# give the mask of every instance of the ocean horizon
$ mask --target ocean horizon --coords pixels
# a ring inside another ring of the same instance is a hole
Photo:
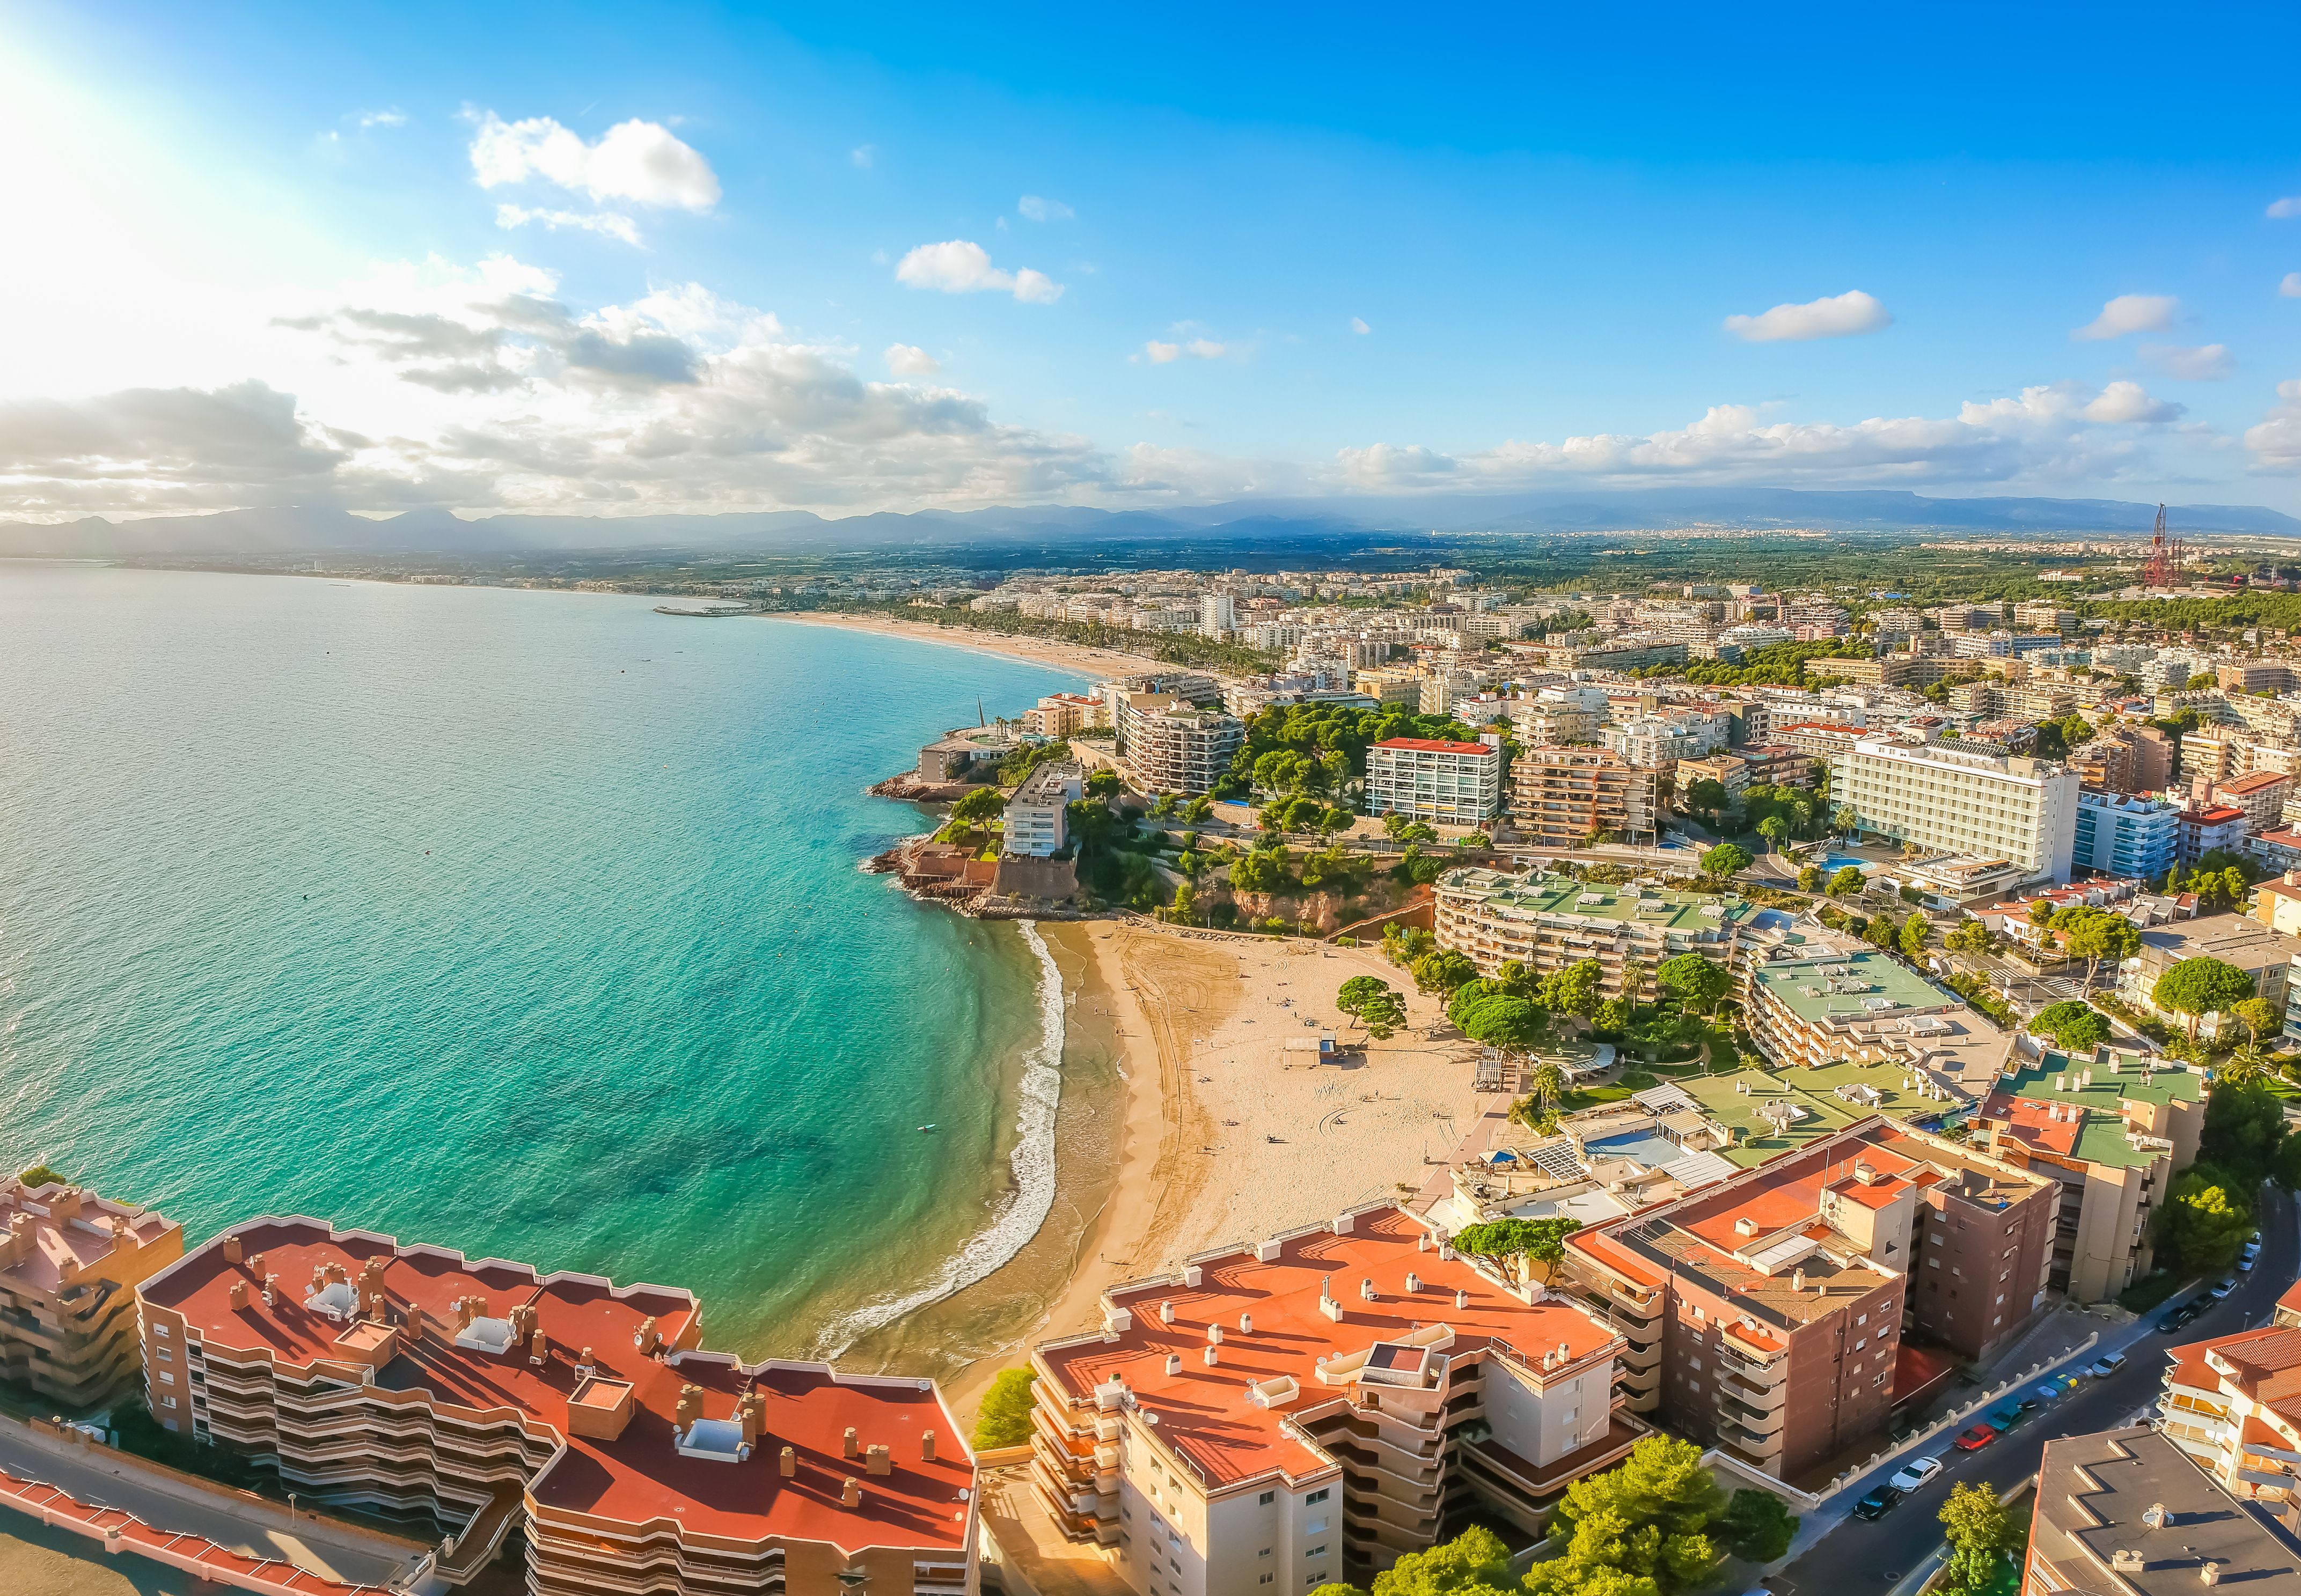
[[[824,1355],[995,1267],[1044,1216],[1063,1044],[1061,979],[1035,932],[917,906],[858,863],[923,824],[916,810],[863,793],[945,729],[1085,681],[1048,666],[898,637],[799,624],[660,616],[640,597],[0,562],[0,659],[13,702],[0,725],[0,1157],[47,1160],[107,1195],[155,1207],[185,1224],[188,1243],[259,1214],[299,1213],[482,1256],[692,1289],[704,1303],[707,1344],[757,1357]]]

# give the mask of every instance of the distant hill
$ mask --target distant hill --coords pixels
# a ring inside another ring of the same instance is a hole
[[[333,506],[289,506],[113,522],[95,516],[54,525],[0,522],[0,556],[135,556],[326,554],[486,556],[566,550],[774,551],[1022,542],[1300,541],[1328,535],[1353,544],[1379,532],[1583,536],[1632,530],[1694,528],[1871,531],[2121,534],[2148,531],[2155,506],[2116,500],[2015,497],[1930,498],[1906,491],[1673,487],[1611,492],[1284,499],[1117,511],[1080,506],[1025,506],[874,514],[831,520],[805,511],[601,517],[512,514],[468,520],[435,509],[369,519]],[[2301,536],[2301,520],[2259,506],[2180,506],[2168,512],[2180,533]]]

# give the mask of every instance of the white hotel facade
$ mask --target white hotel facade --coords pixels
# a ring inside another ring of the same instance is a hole
[[[2071,868],[2081,780],[2074,772],[2049,760],[1866,738],[1835,754],[1832,764],[1831,800],[1853,810],[1861,831],[1922,848],[1930,853],[2007,860],[2029,872],[2027,880],[2066,882]]]

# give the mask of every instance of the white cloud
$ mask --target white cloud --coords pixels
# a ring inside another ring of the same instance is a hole
[[[623,200],[652,206],[701,212],[709,210],[722,196],[719,183],[706,158],[660,124],[633,119],[616,125],[592,145],[549,117],[506,123],[491,111],[482,116],[469,149],[476,180],[484,189],[538,178],[598,201]]]
[[[1060,297],[1065,287],[1030,268],[1011,272],[994,266],[988,253],[980,245],[966,240],[951,240],[913,247],[896,266],[896,280],[908,287],[952,294],[977,292],[1007,292],[1024,302],[1050,304]]]
[[[2129,380],[2117,380],[2107,384],[2099,395],[2085,406],[2081,414],[2088,420],[2111,424],[2170,422],[2179,417],[2184,408],[2180,405],[2155,399],[2138,383]]]
[[[616,238],[636,247],[641,244],[635,222],[629,217],[615,212],[581,213],[550,210],[532,210],[506,203],[498,205],[497,223],[499,228],[511,229],[533,223],[556,230],[564,227],[587,230]]]
[[[1060,202],[1036,196],[1025,195],[1018,202],[1017,210],[1025,219],[1038,222],[1074,219],[1075,213],[1072,207]]]
[[[898,376],[928,376],[939,373],[941,368],[938,361],[918,347],[898,343],[890,345],[884,352],[884,362],[891,374]]]
[[[875,145],[866,144],[849,150],[850,164],[858,169],[868,170],[873,167],[875,155]]]
[[[2168,346],[2144,342],[2137,351],[2145,361],[2167,376],[2184,380],[2221,380],[2234,373],[2234,361],[2226,345],[2213,344],[2199,347]]]
[[[1354,316],[1350,320],[1350,328],[1354,334],[1364,335],[1370,333],[1371,329],[1368,323],[1361,318]]]
[[[294,397],[252,379],[218,390],[136,389],[79,399],[21,398],[0,401],[0,483],[11,514],[49,515],[97,509],[199,510],[291,502],[331,490],[334,475],[350,455],[299,413]]]
[[[2135,332],[2162,330],[2170,326],[2180,307],[2178,298],[2168,296],[2122,295],[2106,301],[2099,315],[2091,322],[2071,332],[2073,339],[2091,341],[2114,339]]]
[[[2282,197],[2272,203],[2266,209],[2266,216],[2274,219],[2290,219],[2301,216],[2301,195]]]
[[[1758,315],[1735,315],[1726,318],[1723,328],[1747,341],[1798,341],[1858,335],[1883,330],[1893,320],[1880,302],[1867,292],[1855,290],[1801,304],[1780,304]]]
[[[1184,341],[1166,342],[1153,339],[1146,343],[1143,351],[1152,363],[1169,363],[1185,357],[1205,360],[1218,359],[1231,352],[1231,347],[1224,343],[1201,337]]]
[[[2301,298],[2301,271],[2287,273],[2280,282],[2279,291],[2280,297],[2297,298]]]
[[[364,129],[377,127],[396,128],[405,125],[409,120],[405,113],[396,107],[379,111],[357,113],[356,120],[357,127]]]
[[[2244,437],[2245,446],[2252,455],[2257,470],[2282,473],[2301,473],[2301,379],[2280,383],[2276,390],[2280,402],[2266,412],[2263,422],[2247,430]]]

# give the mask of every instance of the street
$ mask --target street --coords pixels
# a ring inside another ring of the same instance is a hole
[[[2301,1273],[2301,1236],[2291,1198],[2273,1191],[2263,1201],[2262,1260],[2231,1297],[2171,1337],[2153,1327],[2163,1308],[2144,1315],[2138,1324],[2104,1334],[2097,1346],[2061,1366],[2075,1369],[2110,1350],[2125,1350],[2129,1361],[2113,1377],[2084,1380],[2073,1393],[2040,1408],[2012,1433],[1973,1454],[1954,1450],[1952,1431],[1859,1478],[1822,1505],[1820,1515],[1840,1518],[1868,1491],[1885,1483],[1910,1457],[1938,1456],[1946,1466],[1934,1480],[1870,1524],[1847,1518],[1766,1584],[1779,1596],[1841,1596],[1887,1591],[1943,1543],[1937,1512],[1955,1483],[1982,1483],[2001,1494],[2037,1470],[2046,1441],[2063,1435],[2087,1433],[2120,1426],[2160,1395],[2166,1348],[2237,1331],[2268,1320],[2276,1299]]]

